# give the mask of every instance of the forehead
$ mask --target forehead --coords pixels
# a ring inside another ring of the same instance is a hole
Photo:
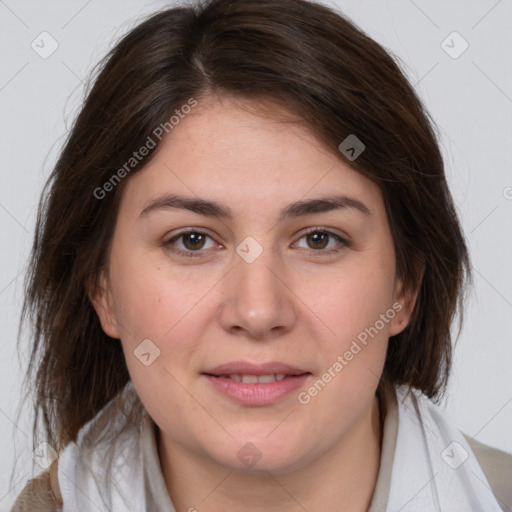
[[[274,112],[272,102],[260,103],[224,98],[201,103],[189,114],[185,115],[162,141],[157,153],[149,164],[131,177],[124,193],[140,205],[166,192],[212,199],[233,205],[233,210],[249,208],[259,212],[258,206],[274,204],[327,195],[344,194],[372,204],[381,201],[380,189],[375,183],[349,166],[345,160],[317,139],[310,130],[291,113],[276,105]]]

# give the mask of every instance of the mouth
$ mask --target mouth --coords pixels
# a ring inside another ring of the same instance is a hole
[[[257,384],[255,383],[265,384],[284,380],[284,379],[296,377],[304,375],[310,375],[309,371],[304,373],[294,374],[286,374],[282,373],[278,374],[265,374],[263,375],[245,374],[215,375],[215,374],[204,373],[204,375],[221,379],[229,379],[239,383],[248,384]]]
[[[207,369],[202,373],[216,377],[231,378],[240,382],[254,383],[259,381],[251,380],[255,377],[263,379],[259,382],[272,382],[275,380],[281,380],[289,376],[295,376],[310,373],[305,369],[282,362],[274,361],[258,363],[239,360],[218,365],[212,368]]]
[[[303,369],[280,362],[271,362],[258,364],[241,361],[237,361],[217,366],[201,373],[215,393],[239,404],[250,406],[260,406],[269,405],[283,398],[304,385],[309,379],[312,373]]]

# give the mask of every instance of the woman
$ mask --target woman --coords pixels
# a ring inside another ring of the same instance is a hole
[[[344,17],[321,5],[300,0],[214,0],[156,13],[127,34],[106,57],[59,158],[40,207],[23,317],[33,315],[35,330],[31,364],[39,397],[36,412],[42,414],[51,466],[24,489],[12,510],[213,511],[227,510],[406,511],[501,511],[510,505],[511,456],[465,437],[434,406],[450,375],[452,318],[461,310],[470,268],[467,250],[446,180],[434,129],[419,99],[391,56]]]

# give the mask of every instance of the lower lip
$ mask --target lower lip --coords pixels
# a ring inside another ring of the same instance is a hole
[[[226,395],[237,402],[247,405],[267,405],[274,402],[302,386],[306,380],[311,374],[306,374],[295,376],[288,376],[281,380],[268,383],[246,383],[238,382],[229,378],[221,377],[216,377],[206,374],[202,374],[211,384],[216,390]]]

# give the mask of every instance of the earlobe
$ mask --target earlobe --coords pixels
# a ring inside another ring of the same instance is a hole
[[[397,277],[395,284],[393,308],[397,313],[391,322],[389,336],[393,336],[400,333],[407,327],[415,305],[421,284],[421,278],[416,289],[413,289],[408,285],[403,282],[401,278]]]
[[[113,338],[120,338],[118,325],[115,316],[114,312],[112,295],[109,288],[107,279],[103,271],[89,288],[88,292],[88,296],[97,314],[104,332],[109,336]]]

